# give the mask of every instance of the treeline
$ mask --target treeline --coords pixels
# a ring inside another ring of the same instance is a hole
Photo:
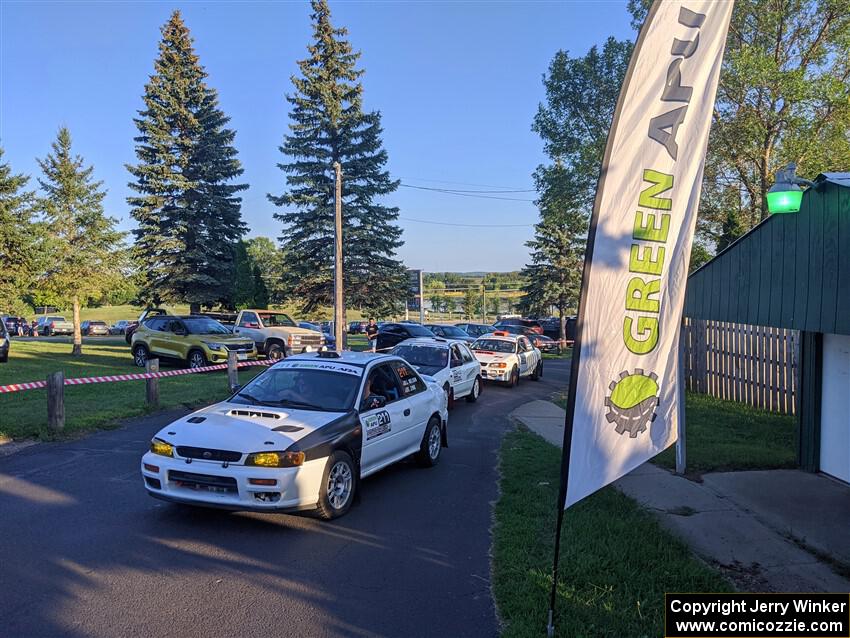
[[[14,173],[0,153],[0,311],[21,311],[24,305],[54,305],[74,308],[75,350],[79,350],[79,306],[117,300],[148,305],[187,303],[194,313],[202,308],[264,306],[271,302],[296,301],[305,313],[333,302],[334,163],[340,162],[343,172],[345,294],[350,305],[382,315],[404,307],[406,273],[395,252],[402,244],[397,209],[381,205],[379,200],[399,187],[386,170],[387,155],[382,145],[380,112],[363,110],[358,54],[346,39],[346,29],[333,27],[326,0],[312,0],[313,36],[306,59],[298,61],[300,75],[293,77],[294,92],[286,96],[292,121],[281,145],[282,191],[267,196],[280,210],[275,216],[282,224],[279,245],[267,238],[245,239],[247,228],[242,218],[243,171],[235,144],[236,136],[194,48],[193,39],[178,10],[162,28],[154,71],[143,90],[143,106],[134,120],[138,133],[134,138],[136,162],[127,166],[133,194],[126,199],[136,227],[129,235],[116,231],[116,220],[105,213],[103,203],[106,191],[82,158],[73,154],[70,131],[62,127],[50,153],[40,162],[39,191],[29,190],[30,177]]]
[[[691,268],[696,268],[768,216],[765,194],[774,181],[775,171],[794,161],[801,175],[811,178],[822,172],[848,170],[850,160],[850,0],[736,0],[729,31],[709,141]],[[563,315],[574,313],[577,307],[587,230],[607,135],[632,50],[632,42],[609,38],[601,47],[593,46],[585,56],[571,56],[566,50],[556,53],[544,78],[546,96],[533,121],[532,129],[540,135],[548,161],[534,172],[540,218],[530,243],[530,262],[522,273],[527,282],[520,308],[528,314],[544,313],[553,306]],[[651,0],[628,0],[635,30],[644,20]]]

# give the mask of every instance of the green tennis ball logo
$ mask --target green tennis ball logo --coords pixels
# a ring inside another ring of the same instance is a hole
[[[656,416],[655,409],[659,401],[658,397],[659,391],[658,376],[654,373],[645,374],[643,369],[636,369],[633,373],[621,372],[619,380],[612,382],[609,386],[611,393],[605,400],[605,405],[609,408],[605,418],[611,423],[615,423],[615,431],[620,434],[629,433],[630,438],[636,438],[638,434],[645,431],[649,423],[655,420]]]

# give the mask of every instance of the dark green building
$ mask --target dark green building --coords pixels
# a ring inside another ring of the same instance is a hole
[[[799,213],[773,214],[689,277],[684,312],[685,317],[800,330],[799,387],[797,411],[799,425],[798,456],[802,468],[811,471],[822,471],[850,483],[850,173],[825,173],[805,192]]]

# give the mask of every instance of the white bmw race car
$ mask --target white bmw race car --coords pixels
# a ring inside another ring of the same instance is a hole
[[[350,508],[360,479],[413,454],[422,466],[435,466],[447,441],[447,401],[443,388],[432,379],[419,375],[409,363],[396,356],[351,352],[323,352],[291,356],[267,369],[225,401],[199,410],[166,426],[151,441],[150,450],[142,458],[141,469],[145,487],[151,496],[173,502],[237,510],[280,511],[315,509],[325,520],[342,515]]]
[[[416,368],[420,373],[433,377],[446,393],[449,407],[453,406],[455,400],[465,397],[470,402],[475,402],[481,391],[481,366],[464,341],[422,337],[408,339],[395,346],[391,353],[404,359]]]
[[[513,387],[517,385],[521,377],[529,377],[533,380],[539,380],[543,374],[543,362],[541,352],[534,347],[526,336],[513,334],[503,331],[498,331],[479,337],[470,347],[481,366],[481,376],[485,379],[509,383]]]

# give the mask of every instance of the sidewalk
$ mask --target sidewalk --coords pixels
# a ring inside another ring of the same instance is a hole
[[[831,567],[790,539],[789,534],[822,552],[829,552],[843,562],[850,553],[847,526],[850,515],[850,489],[827,478],[795,471],[731,472],[705,475],[703,484],[692,481],[647,462],[615,483],[616,487],[654,512],[663,526],[678,536],[706,561],[716,566],[743,591],[850,592],[850,581],[836,574]],[[550,401],[533,401],[518,408],[510,415],[554,445],[561,447],[565,411]]]

